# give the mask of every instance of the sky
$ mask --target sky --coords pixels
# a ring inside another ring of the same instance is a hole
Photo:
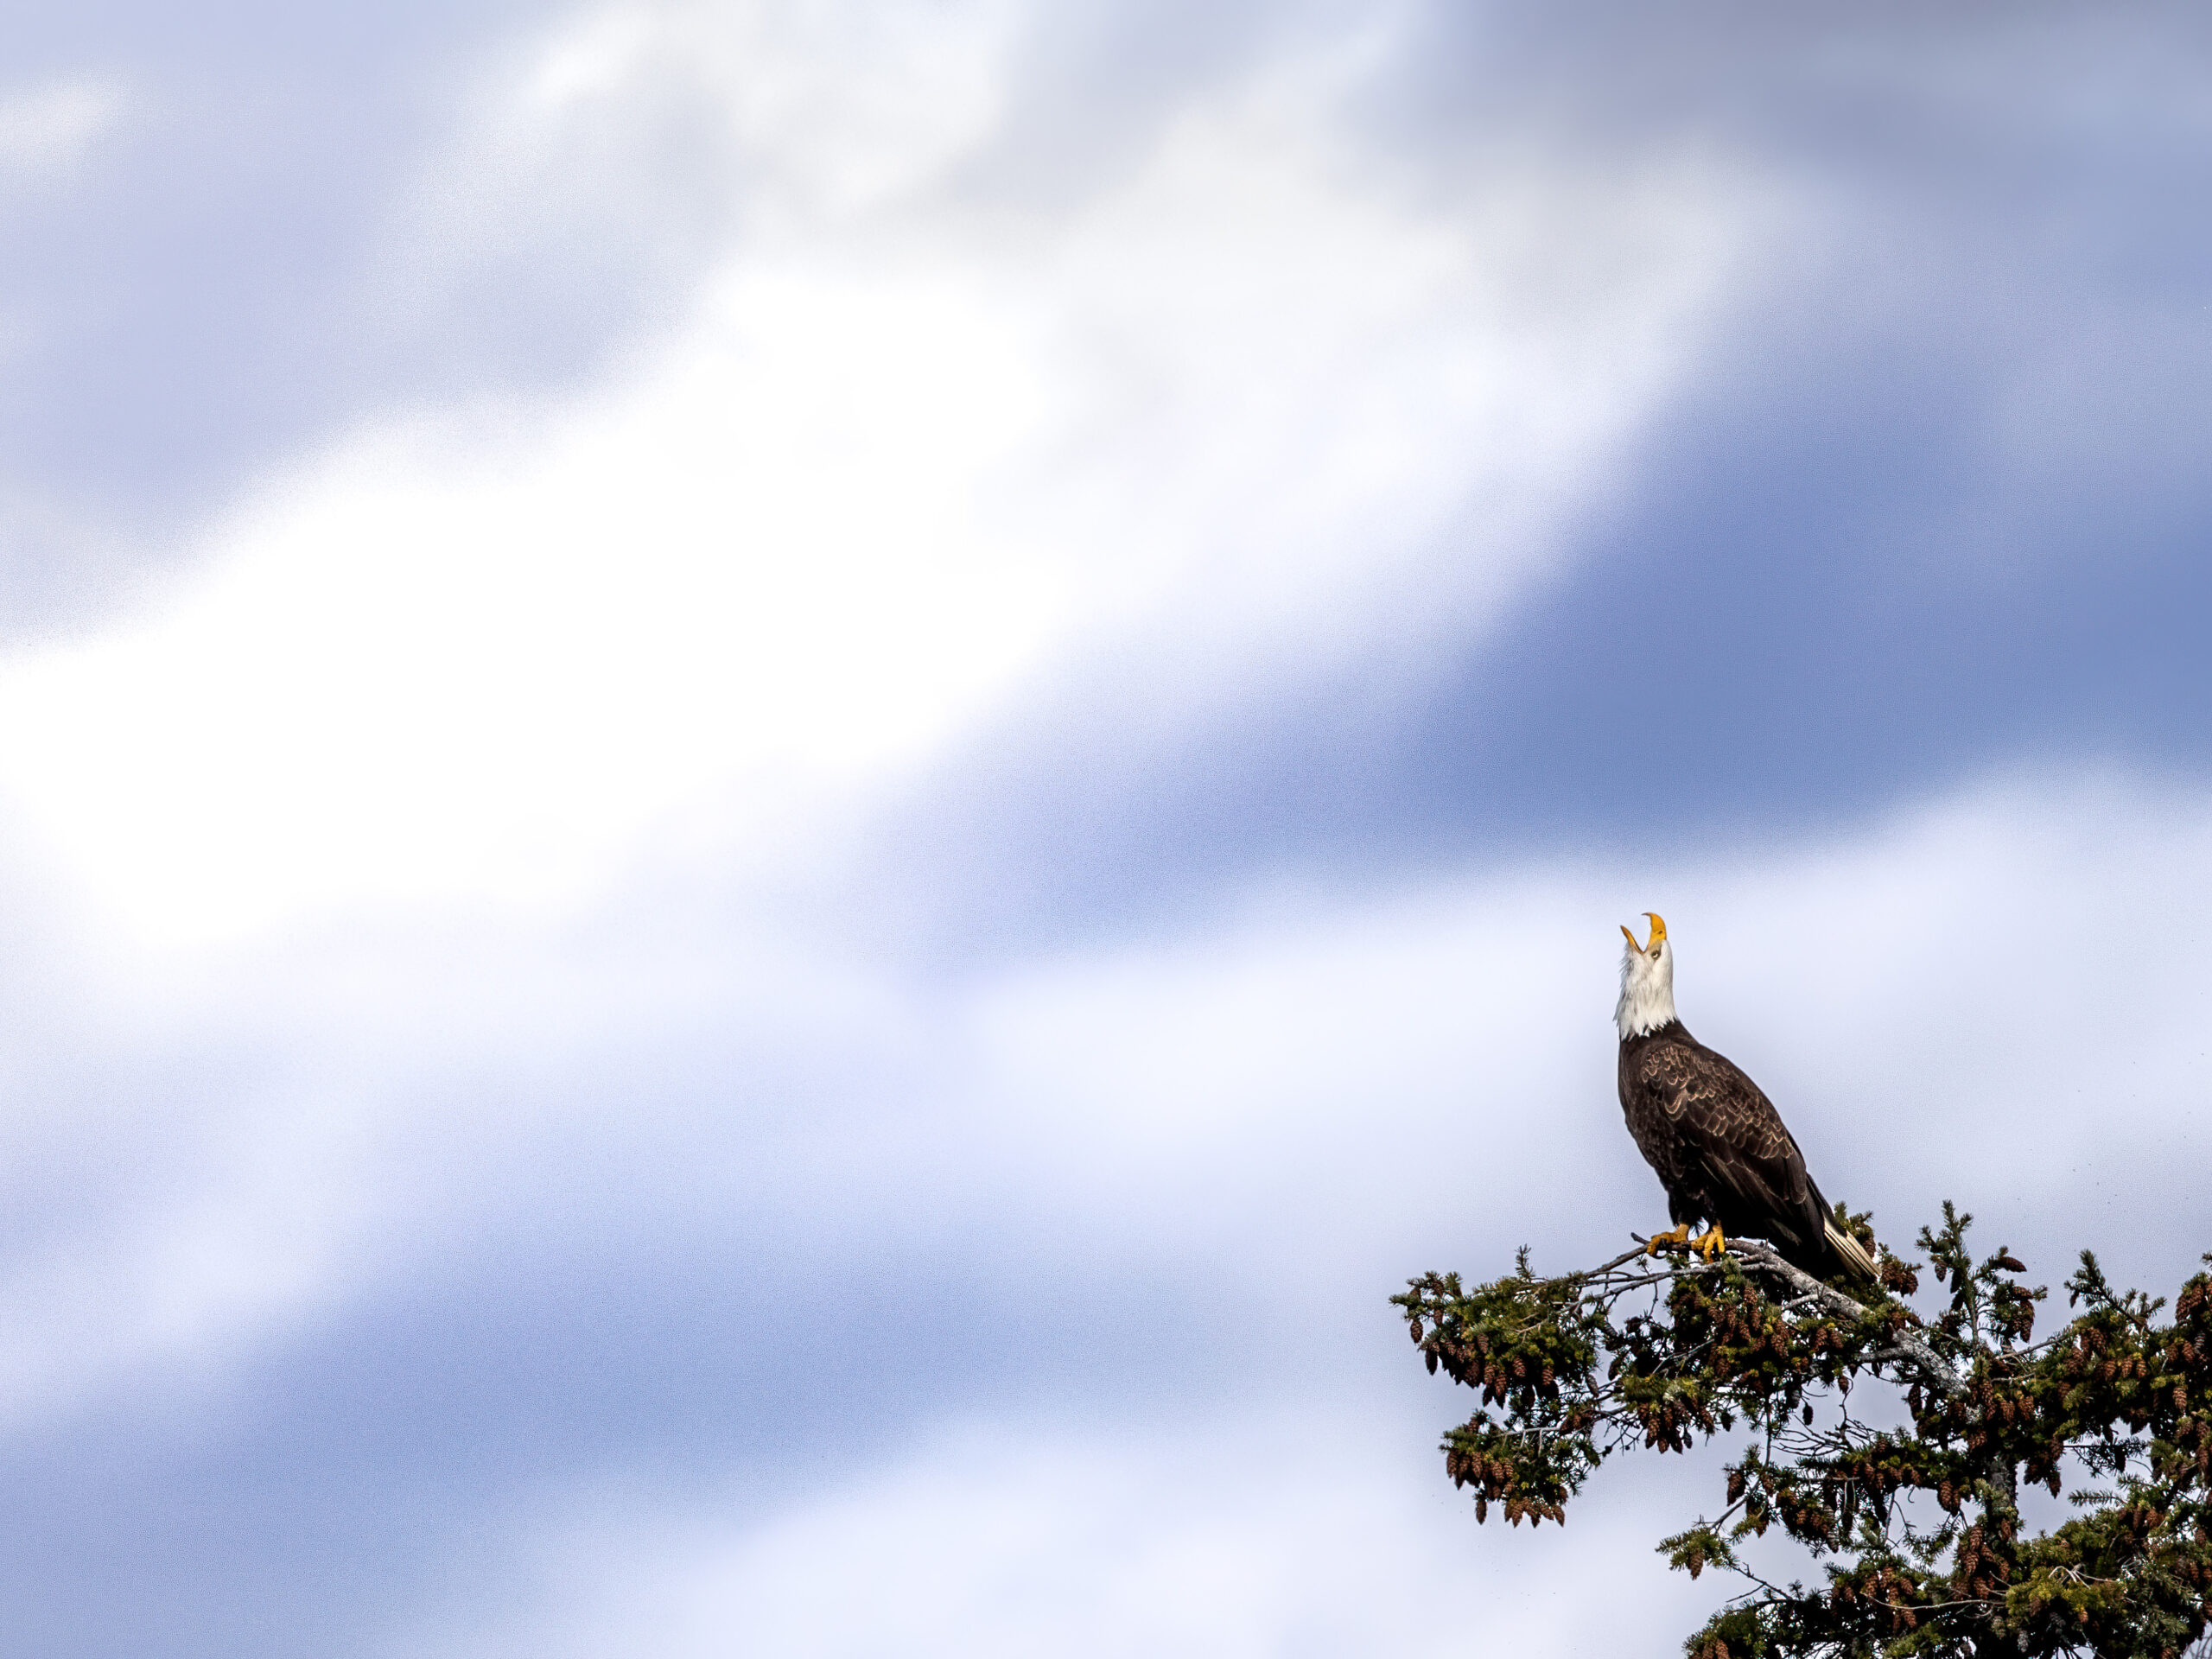
[[[1664,1211],[1613,1099],[1618,925],[1666,915],[1685,1020],[1776,1096],[1822,1185],[1903,1246],[1949,1197],[2055,1283],[2087,1245],[2123,1281],[2171,1293],[2202,1253],[2212,919],[2212,417],[2211,40],[2195,9],[1361,4],[970,0],[162,7],[115,0],[10,16],[0,79],[0,1582],[13,1644],[40,1655],[455,1659],[813,1656],[1671,1654],[1726,1591],[1669,1573],[1649,1546],[1715,1501],[1710,1462],[1609,1465],[1559,1531],[1478,1527],[1434,1448],[1471,1403],[1421,1370],[1385,1299],[1411,1274],[1599,1261]]]

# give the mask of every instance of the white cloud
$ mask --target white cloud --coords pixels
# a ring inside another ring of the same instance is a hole
[[[486,107],[482,139],[499,167],[525,175],[555,156],[571,166],[599,148],[621,149],[621,130],[652,123],[672,105],[697,110],[726,140],[744,188],[743,210],[755,229],[810,235],[824,222],[849,222],[874,209],[907,207],[988,136],[1001,114],[1026,14],[1008,0],[949,0],[921,8],[848,0],[796,8],[760,0],[625,0],[596,10],[561,28],[520,62]]]
[[[82,75],[0,96],[0,175],[12,173],[34,178],[57,175],[73,166],[114,126],[124,104],[124,86],[112,76]]]
[[[1488,871],[1392,897],[1278,896],[1228,931],[1032,967],[979,995],[967,1025],[979,1053],[979,1137],[1029,1147],[1022,1179],[1059,1210],[1091,1208],[1103,1231],[1133,1216],[1168,1255],[1201,1241],[1233,1258],[1327,1276],[1392,1252],[1463,1248],[1493,1258],[1530,1239],[1550,1255],[1589,1255],[1657,1220],[1659,1192],[1619,1128],[1610,1021],[1622,923],[1648,906],[1666,913],[1679,950],[1679,1002],[1692,1029],[1745,1065],[1782,1105],[1830,1195],[1873,1207],[1903,1247],[1944,1197],[1957,1197],[2056,1279],[2082,1245],[2108,1251],[2127,1274],[2158,1279],[2188,1271],[2202,1243],[2172,1225],[2190,1171],[2212,1156],[2200,1105],[2212,991],[2197,963],[2212,906],[2195,873],[2212,865],[2212,801],[2117,776],[2030,772],[1999,776],[1829,841]]]
[[[1127,1283],[1209,1284],[1254,1342],[1248,1376],[1197,1404],[1187,1384],[1160,1400],[1102,1351],[1082,1357],[1116,1421],[1076,1437],[1021,1426],[1041,1406],[992,1389],[1001,1413],[887,1469],[791,1498],[764,1521],[744,1489],[700,1500],[597,1487],[516,1520],[524,1560],[499,1591],[405,1630],[395,1652],[575,1654],[1442,1651],[1667,1653],[1714,1603],[1714,1589],[1667,1578],[1649,1544],[1717,1490],[1709,1466],[1606,1472],[1560,1537],[1475,1530],[1427,1452],[1454,1403],[1403,1359],[1405,1389],[1376,1383],[1382,1297],[1404,1272],[1502,1268],[1523,1239],[1551,1266],[1583,1259],[1660,1218],[1657,1185],[1635,1160],[1611,1098],[1610,1004],[1619,920],[1648,902],[1669,914],[1688,1017],[1772,1089],[1831,1186],[1878,1207],[1902,1244],[1941,1195],[1958,1196],[2053,1281],[2083,1243],[2167,1288],[2203,1243],[2179,1226],[2212,1146],[2200,1113],[2206,989],[2194,968],[2212,906],[2189,880],[2212,855],[2212,801],[2120,779],[2002,777],[1835,840],[1738,855],[1538,867],[1425,886],[1382,900],[1274,893],[1240,921],[1182,941],[1076,956],[958,995],[911,991],[943,1051],[928,1097],[888,1090],[865,1128],[825,1114],[817,1146],[779,1153],[790,1225],[810,1232],[810,1274],[840,1259],[872,1275],[901,1255],[901,1226],[945,1237],[977,1228],[1044,1283],[1065,1257]],[[684,1202],[712,1205],[722,1177],[706,1141],[684,1146]],[[1592,1574],[1637,1592],[1589,1599]]]
[[[1374,1421],[1262,1413],[1176,1428],[1076,1436],[976,1429],[747,1527],[695,1507],[621,1525],[622,1494],[593,1494],[588,1521],[540,1546],[544,1605],[473,1637],[412,1627],[389,1650],[490,1659],[524,1654],[565,1658],[645,1651],[674,1659],[742,1653],[830,1656],[1205,1655],[1210,1659],[1306,1653],[1459,1654],[1473,1641],[1487,1650],[1669,1654],[1700,1600],[1644,1551],[1607,1576],[1626,1593],[1596,1599],[1581,1592],[1588,1553],[1630,1543],[1618,1526],[1600,1523],[1548,1535],[1476,1529],[1465,1499],[1440,1497],[1423,1427],[1395,1443]]]
[[[1602,1484],[1556,1547],[1472,1528],[1428,1452],[1452,1407],[1400,1353],[1408,1394],[1392,1393],[1382,1298],[1408,1272],[1502,1266],[1522,1241],[1563,1266],[1657,1220],[1660,1194],[1618,1124],[1609,1017],[1618,920],[1649,905],[1669,916],[1686,1015],[1774,1091],[1826,1183],[1904,1232],[1951,1194],[2054,1281],[2082,1243],[2154,1287],[2195,1266],[2194,1177],[2212,1154],[2201,1110],[2207,988],[2196,964],[2212,907],[2192,875],[2212,861],[2212,799],[2142,782],[2048,773],[2002,777],[1839,837],[1770,849],[1478,871],[1387,894],[1279,892],[1186,938],[1080,953],[953,988],[765,946],[756,973],[601,928],[391,940],[388,957],[246,958],[168,1019],[263,1057],[264,1075],[213,1114],[118,1099],[81,1128],[83,1149],[166,1143],[120,1204],[69,1207],[48,1246],[14,1253],[0,1289],[0,1412],[19,1434],[89,1395],[190,1387],[312,1325],[344,1327],[349,1297],[537,1236],[658,1276],[669,1234],[776,1240],[747,1270],[803,1262],[805,1298],[849,1270],[895,1296],[901,1262],[976,1255],[1045,1280],[1071,1263],[1126,1286],[1240,1286],[1254,1296],[1252,1384],[1209,1396],[1203,1365],[1160,1399],[1154,1370],[1080,1355],[1116,1426],[1070,1440],[1020,1427],[1043,1407],[998,1378],[982,1403],[951,1387],[950,1414],[996,1413],[950,1446],[761,1516],[741,1487],[702,1503],[625,1484],[515,1494],[514,1554],[391,1650],[467,1655],[741,1651],[1294,1651],[1309,1631],[1344,1647],[1414,1644],[1433,1629],[1397,1599],[1413,1573],[1440,1579],[1466,1611],[1451,1637],[1535,1652],[1669,1651],[1709,1596],[1661,1573],[1649,1492]],[[1592,1573],[1639,1574],[1664,1614],[1579,1596]],[[784,1074],[780,1097],[747,1070],[760,1052]]]
[[[912,99],[815,98],[844,34],[787,29],[772,10],[610,13],[524,77],[544,108],[663,92],[633,61],[678,59],[714,89],[781,201],[701,294],[687,324],[592,392],[556,408],[442,411],[366,430],[264,481],[208,537],[202,575],[122,627],[22,656],[0,671],[0,790],[67,878],[139,938],[175,942],[249,935],[299,916],[388,905],[561,905],[589,890],[677,808],[720,798],[739,861],[822,832],[836,801],[911,766],[1103,636],[1135,632],[1194,640],[1179,696],[1236,699],[1325,653],[1377,650],[1399,659],[1491,611],[1556,557],[1553,531],[1681,365],[1686,325],[1716,293],[1738,231],[1720,183],[1668,162],[1623,181],[1519,167],[1465,180],[1444,197],[1404,190],[1351,138],[1326,54],[1262,66],[1236,95],[1172,122],[1141,167],[1098,200],[1014,221],[948,195],[949,168],[989,130],[1002,66],[999,25],[873,43],[861,79],[914,77]],[[1545,250],[1572,239],[1577,283],[1563,291]]]
[[[534,899],[566,892],[612,848],[709,785],[733,777],[772,794],[789,769],[817,780],[906,759],[1031,655],[1051,590],[968,530],[975,482],[1027,403],[1027,369],[971,296],[913,284],[880,289],[747,272],[723,288],[702,329],[630,393],[537,430],[524,453],[491,454],[444,422],[377,435],[308,468],[226,525],[220,556],[195,590],[139,623],[16,662],[0,675],[0,697],[16,713],[0,775],[68,867],[130,920],[156,937],[223,936],[334,903]]]
[[[2190,876],[2212,859],[2212,802],[2116,782],[2027,775],[1920,807],[1848,840],[1656,864],[1598,861],[1481,872],[1390,894],[1274,893],[1239,920],[1186,938],[1071,956],[961,987],[918,982],[798,938],[671,938],[661,922],[391,935],[384,949],[255,957],[161,994],[159,1019],[234,1056],[217,1108],[137,1088],[71,1127],[69,1105],[19,1109],[16,1146],[68,1141],[89,1170],[137,1147],[111,1202],[74,1202],[0,1283],[0,1403],[27,1413],[153,1364],[220,1363],[376,1284],[548,1223],[620,1260],[629,1240],[727,1232],[785,1238],[822,1272],[993,1238],[992,1253],[1179,1283],[1193,1261],[1265,1277],[1286,1316],[1327,1328],[1359,1321],[1402,1273],[1500,1262],[1524,1241],[1553,1262],[1586,1257],[1656,1222],[1661,1196],[1618,1126],[1609,1018],[1620,920],[1649,905],[1670,917],[1686,1018],[1775,1094],[1831,1193],[1873,1207],[1901,1245],[1944,1196],[1958,1197],[2053,1279],[2084,1243],[2146,1282],[2188,1270],[2202,1244],[2173,1224],[2209,1146],[2200,1112],[2207,989],[2195,962],[2212,909]]]

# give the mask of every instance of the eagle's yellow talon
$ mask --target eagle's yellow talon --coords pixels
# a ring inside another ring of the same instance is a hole
[[[1716,1223],[1712,1225],[1707,1233],[1688,1242],[1688,1247],[1700,1252],[1708,1263],[1726,1250],[1726,1239],[1721,1227]]]
[[[1645,1251],[1646,1255],[1656,1255],[1663,1248],[1682,1248],[1690,1244],[1688,1224],[1682,1224],[1669,1231],[1656,1234],[1647,1241]]]

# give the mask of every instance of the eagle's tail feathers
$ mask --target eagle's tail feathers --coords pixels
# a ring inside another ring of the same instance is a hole
[[[1879,1284],[1878,1274],[1872,1257],[1859,1240],[1831,1217],[1824,1217],[1825,1239],[1832,1253],[1853,1275],[1862,1279],[1870,1284]]]

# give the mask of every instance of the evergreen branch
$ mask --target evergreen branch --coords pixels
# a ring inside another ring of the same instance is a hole
[[[1688,1643],[1691,1659],[1811,1659],[1814,1655],[2103,1655],[2178,1659],[2212,1621],[2212,1281],[2201,1273],[2183,1287],[2162,1325],[2163,1300],[2113,1288],[2088,1255],[2069,1284],[2080,1312],[2039,1343],[2031,1338],[2041,1290],[2018,1281],[2024,1267],[2005,1249],[1978,1261],[1966,1248],[1970,1218],[1946,1205],[1942,1227],[1921,1233],[1942,1302],[1925,1320],[1905,1300],[1918,1290],[1920,1265],[1890,1255],[1880,1265],[1884,1291],[1855,1294],[1821,1281],[1758,1241],[1738,1241],[1713,1260],[1629,1251],[1585,1272],[1540,1278],[1522,1252],[1515,1274],[1469,1287],[1455,1274],[1425,1274],[1395,1298],[1429,1368],[1478,1393],[1481,1408],[1443,1438],[1446,1473],[1472,1488],[1478,1520],[1497,1502],[1510,1522],[1555,1522],[1607,1458],[1637,1451],[1680,1452],[1719,1437],[1739,1441],[1718,1521],[1700,1520],[1660,1548],[1694,1578],[1711,1565],[1751,1584]],[[2073,1518],[2032,1536],[2023,1527],[2018,1492],[2024,1482],[2062,1491],[2062,1466],[2113,1480],[2117,1490],[2077,1491]],[[1743,1554],[1776,1525],[1824,1562],[1825,1586],[1776,1586]],[[1902,1391],[1910,1426],[1849,1410],[1854,1380]],[[1814,1432],[1815,1402],[1831,1395],[1844,1408],[1834,1426]]]

